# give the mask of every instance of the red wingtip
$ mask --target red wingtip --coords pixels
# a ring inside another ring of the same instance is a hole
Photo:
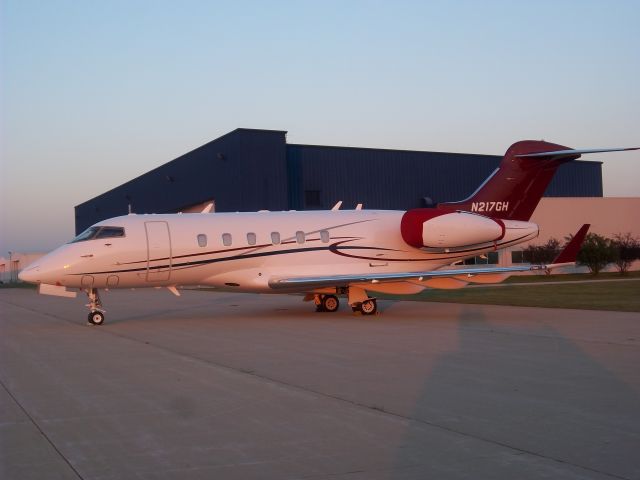
[[[573,237],[559,254],[552,263],[554,264],[563,263],[568,263],[575,262],[577,258],[577,255],[583,242],[590,227],[590,224],[584,224],[580,229]]]

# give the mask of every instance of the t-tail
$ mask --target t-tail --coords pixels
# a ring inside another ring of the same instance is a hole
[[[444,210],[459,210],[475,212],[488,216],[505,219],[526,221],[530,219],[540,200],[559,166],[570,161],[580,158],[582,154],[632,150],[638,150],[640,147],[632,148],[616,148],[576,150],[560,145],[541,141],[524,140],[513,144],[506,152],[499,166],[468,199],[458,202],[450,202],[439,204],[437,208]]]

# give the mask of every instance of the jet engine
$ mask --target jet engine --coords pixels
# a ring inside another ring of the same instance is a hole
[[[417,248],[442,249],[450,249],[494,243],[499,241],[508,242],[515,240],[523,241],[524,238],[535,238],[538,233],[538,227],[535,223],[496,219],[469,212],[461,211],[449,212],[430,209],[414,209],[406,212],[403,216],[401,223],[401,234],[406,243]]]

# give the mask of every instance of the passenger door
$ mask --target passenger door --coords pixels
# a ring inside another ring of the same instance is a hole
[[[146,280],[150,282],[157,282],[169,280],[171,274],[172,262],[171,243],[169,226],[166,221],[147,221],[145,226],[147,241],[147,267]]]

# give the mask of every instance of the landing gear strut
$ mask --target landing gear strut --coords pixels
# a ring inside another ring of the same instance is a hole
[[[88,322],[93,325],[102,325],[104,321],[105,317],[104,315],[105,311],[102,307],[102,304],[98,292],[98,290],[94,288],[90,288],[86,292],[90,302],[86,306],[89,308],[90,312],[88,316]]]
[[[338,310],[340,305],[338,297],[334,295],[317,295],[313,298],[316,305],[316,312],[334,312]]]

